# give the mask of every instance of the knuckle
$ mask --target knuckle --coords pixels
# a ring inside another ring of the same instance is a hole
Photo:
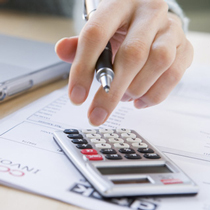
[[[74,63],[69,75],[71,80],[75,84],[86,84],[90,81],[92,81],[94,72],[91,72],[90,74],[89,70],[88,72],[85,65],[81,62],[76,62],[78,63]]]
[[[155,14],[155,10],[158,14],[164,13],[163,12],[167,13],[168,11],[168,5],[165,1],[161,0],[152,0],[154,1],[150,1],[150,6],[154,11]]]
[[[168,12],[168,3],[167,5],[166,1],[160,0],[159,1],[155,1],[155,4],[156,2],[158,9],[159,7],[159,10],[166,12]]]
[[[153,19],[152,17],[153,24],[156,24],[157,21],[161,22],[165,22],[167,20],[168,10],[168,6],[166,2],[161,0],[159,1],[155,1],[153,9]]]
[[[96,43],[96,42],[98,43],[102,41],[103,39],[104,41],[105,35],[105,30],[102,25],[96,22],[92,23],[90,23],[86,24],[84,28],[83,27],[82,35],[81,35],[83,39],[87,41],[88,42],[92,43]]]
[[[79,78],[80,77],[82,72],[83,72],[83,67],[81,63],[79,62],[75,63],[77,64],[74,63],[74,69],[76,70],[72,70],[71,69],[70,74],[71,79],[72,77],[77,78]]]
[[[162,67],[160,66],[169,67],[171,65],[174,59],[174,55],[173,50],[169,49],[169,47],[164,45],[153,45],[152,50],[151,48],[151,53],[153,61],[156,65]]]
[[[135,63],[141,61],[142,59],[146,59],[146,54],[148,51],[146,44],[147,43],[141,42],[143,41],[135,40],[136,41],[129,40],[128,42],[123,45],[122,50],[122,56],[125,62],[129,61],[128,62],[130,63],[133,62]]]
[[[168,11],[168,3],[167,5],[166,1],[160,1],[159,4],[162,10],[163,11],[167,13]]]
[[[184,37],[185,36],[184,32],[182,28],[182,23],[180,19],[177,19],[180,17],[175,17],[173,18],[168,18],[166,25],[169,31],[170,30],[175,34],[179,33],[180,38],[181,37]]]

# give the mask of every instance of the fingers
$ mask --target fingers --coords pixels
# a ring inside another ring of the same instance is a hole
[[[144,17],[146,14],[142,10],[138,12],[142,14],[137,14],[133,19],[135,20],[130,23],[129,32],[124,40],[117,53],[115,57],[114,63],[114,67],[115,77],[111,85],[111,88],[108,95],[101,89],[97,92],[90,107],[88,114],[89,119],[91,123],[97,126],[105,122],[105,121],[114,109],[124,94],[133,79],[146,62],[150,51],[150,47],[158,30],[158,23],[162,23],[164,17],[155,15],[151,17],[148,17],[150,25],[145,25],[145,21]],[[162,9],[165,10],[165,8]]]
[[[186,39],[181,28],[181,21],[176,17],[168,18],[167,4],[162,0],[146,0],[134,1],[126,0],[122,1],[116,0],[103,0],[83,29],[79,37],[60,40],[56,46],[56,52],[62,60],[69,62],[73,62],[70,73],[69,84],[69,96],[72,102],[76,104],[83,103],[88,95],[94,74],[96,61],[110,39],[114,52],[113,65],[115,76],[108,94],[101,88],[96,93],[88,111],[88,117],[91,124],[98,126],[105,122],[120,100],[125,101],[129,101],[134,100],[134,104],[136,108],[142,108],[154,105],[164,100],[170,92],[180,80],[186,68],[191,64],[193,55],[192,47]]]
[[[187,40],[186,43],[177,49],[176,58],[172,65],[170,66],[168,70],[163,73],[149,90],[141,97],[133,101],[136,108],[144,108],[158,104],[164,100],[178,83],[182,77],[186,69],[188,68],[192,61],[193,55],[193,51],[192,46]]]
[[[143,68],[139,72],[133,80],[125,94],[121,100],[124,101],[129,101],[135,99],[134,104],[136,108],[143,108],[157,104],[163,101],[177,84],[181,78],[187,67],[191,64],[193,55],[193,50],[191,44],[187,41],[182,29],[181,28],[180,20],[176,16],[171,19],[170,17],[168,24],[165,25],[165,28],[159,30],[151,47],[148,59]],[[175,16],[173,15],[169,14],[169,16]]]
[[[118,2],[120,1],[106,0],[108,1],[102,1],[97,9],[88,21],[80,34],[77,46],[76,54],[73,61],[70,73],[69,86],[69,96],[72,102],[76,104],[83,103],[87,96],[91,85],[94,73],[96,61],[110,39],[121,24],[125,24],[122,22],[124,15],[128,17],[129,11],[129,7],[123,3]],[[121,12],[123,9],[124,13]],[[118,10],[115,9],[118,8]]]
[[[149,54],[147,61],[143,67],[141,69],[133,80],[129,87],[127,91],[127,95],[132,99],[136,99],[144,95],[150,88],[167,69],[171,66],[175,59],[176,58],[177,48],[179,46],[182,39],[183,33],[176,32],[175,29],[172,33],[172,29],[168,31],[167,27],[165,30],[160,30],[157,34],[154,41],[151,46]],[[127,97],[127,100],[129,100],[129,97]]]

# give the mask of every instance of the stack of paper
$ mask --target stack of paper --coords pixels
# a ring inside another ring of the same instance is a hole
[[[99,205],[101,210],[110,209],[131,209],[152,210],[159,209],[163,210],[182,209],[189,209],[193,210],[204,209],[210,209],[210,203],[209,199],[210,191],[210,177],[206,174],[210,174],[210,105],[210,74],[209,67],[194,65],[188,71],[180,83],[166,101],[159,105],[147,109],[139,110],[135,109],[131,103],[120,103],[108,120],[102,127],[107,128],[125,127],[136,130],[144,137],[158,147],[198,184],[200,190],[197,196],[182,197],[180,196],[175,197],[137,198],[103,199],[88,183],[63,154],[55,143],[52,137],[52,132],[59,129],[70,128],[91,128],[87,119],[87,110],[96,89],[100,86],[95,80],[90,93],[90,96],[84,104],[80,106],[75,106],[70,103],[67,94],[67,88],[56,91],[44,97],[1,121],[0,132],[0,183],[10,186],[50,197],[88,209],[97,209]]]

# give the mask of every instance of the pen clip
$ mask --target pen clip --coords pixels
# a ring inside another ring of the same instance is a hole
[[[83,13],[83,19],[87,21],[88,19],[87,11],[86,0],[84,0],[84,4]]]
[[[84,0],[84,5],[83,18],[87,21],[88,21],[91,15],[95,12],[97,8],[99,3],[100,3],[101,0]]]

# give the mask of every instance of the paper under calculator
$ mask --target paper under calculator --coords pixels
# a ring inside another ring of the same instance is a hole
[[[189,194],[196,194],[198,190],[197,185],[187,176],[168,158],[142,137],[135,130],[126,129],[120,128],[122,129],[85,129],[81,130],[73,129],[67,129],[63,131],[58,131],[54,132],[54,139],[66,155],[77,168],[87,179],[98,192],[103,196],[108,197],[131,196],[156,195]]]

